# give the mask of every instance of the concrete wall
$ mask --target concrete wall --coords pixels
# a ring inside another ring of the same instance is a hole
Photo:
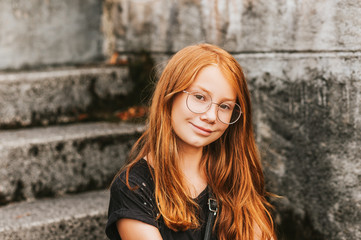
[[[10,1],[0,1],[0,69],[28,67],[36,67],[40,65],[63,64],[71,63],[70,64],[94,61],[102,57],[102,36],[100,26],[101,11],[102,1],[96,0],[64,0],[60,1],[54,0],[12,0]]]
[[[268,188],[285,197],[278,204],[282,222],[298,234],[305,237],[297,239],[359,239],[361,235],[360,228],[361,210],[361,188],[360,184],[361,172],[361,136],[360,132],[361,126],[361,63],[359,54],[351,54],[301,53],[287,54],[237,55],[238,60],[244,65],[248,73],[248,79],[253,89],[258,141],[265,163]],[[324,237],[309,238],[315,235]]]
[[[285,0],[246,0],[240,1],[194,0],[171,1],[161,0],[105,0],[103,8],[104,54],[109,56],[113,51],[126,52],[150,51],[157,60],[164,59],[172,53],[189,44],[201,42],[210,42],[221,46],[233,53],[245,70],[253,98],[257,138],[264,161],[268,189],[285,197],[276,202],[277,208],[276,221],[280,225],[281,239],[361,239],[361,189],[360,185],[361,175],[361,29],[361,2],[357,0],[338,1],[334,0],[311,1]]]
[[[315,1],[307,0],[303,1],[291,0],[248,0],[232,1],[210,0],[182,0],[178,1],[152,0],[106,0],[104,5],[103,28],[106,37],[104,41],[105,51],[110,52],[115,49],[122,51],[129,51],[143,49],[156,52],[164,52],[175,51],[189,44],[202,41],[211,42],[222,46],[228,50],[234,52],[303,51],[361,51],[361,33],[360,29],[361,23],[361,2],[357,0],[348,0],[344,1],[330,0]]]

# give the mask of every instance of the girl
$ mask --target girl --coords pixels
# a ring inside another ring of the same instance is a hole
[[[252,125],[250,96],[241,67],[231,55],[217,46],[206,44],[201,44],[183,48],[173,56],[165,68],[157,84],[152,101],[146,131],[134,145],[131,156],[131,162],[113,179],[106,232],[110,239],[136,240],[147,239],[157,240],[190,239],[216,239],[223,240],[246,239],[275,239],[272,220],[268,209],[270,205],[265,198],[267,194],[264,187],[264,179],[255,143]]]

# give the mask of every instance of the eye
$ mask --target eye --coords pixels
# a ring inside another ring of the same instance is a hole
[[[231,105],[226,103],[223,103],[219,105],[219,108],[223,110],[228,111],[232,110],[232,106]]]
[[[197,101],[207,101],[207,99],[205,95],[198,93],[194,93],[193,96]]]

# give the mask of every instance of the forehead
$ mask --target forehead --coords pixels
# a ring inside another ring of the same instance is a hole
[[[200,71],[196,77],[194,82],[191,84],[190,88],[193,90],[202,90],[207,92],[213,97],[220,99],[225,98],[232,100],[236,100],[236,94],[229,80],[226,79],[218,67],[214,65],[212,65],[204,68]]]

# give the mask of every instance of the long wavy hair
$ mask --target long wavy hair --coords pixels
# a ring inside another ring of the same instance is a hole
[[[241,67],[231,54],[216,46],[208,44],[199,44],[184,48],[175,54],[169,61],[162,73],[154,91],[149,113],[146,130],[133,147],[130,158],[131,162],[125,167],[127,184],[130,189],[128,178],[130,168],[144,156],[148,156],[154,169],[153,178],[155,185],[155,196],[160,214],[169,228],[176,231],[182,231],[199,227],[200,223],[197,217],[198,205],[188,194],[178,162],[179,156],[177,144],[177,137],[172,129],[171,118],[172,105],[174,97],[192,84],[200,71],[207,66],[216,64],[232,86],[237,96],[237,103],[241,106],[242,112],[241,118],[234,124],[230,125],[220,138],[203,148],[203,155],[201,163],[207,177],[207,181],[220,205],[220,211],[217,217],[214,229],[217,233],[220,240],[239,239],[253,239],[255,232],[261,232],[261,239],[276,239],[270,211],[271,206],[266,199],[268,194],[265,189],[261,164],[253,133],[250,96],[245,78]]]

